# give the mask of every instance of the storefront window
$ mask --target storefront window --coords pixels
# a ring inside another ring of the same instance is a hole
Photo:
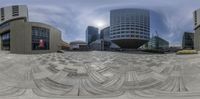
[[[49,29],[38,27],[32,27],[32,50],[49,50]]]
[[[2,45],[2,50],[10,50],[10,32],[6,32],[1,35],[1,40],[2,44],[1,47]]]

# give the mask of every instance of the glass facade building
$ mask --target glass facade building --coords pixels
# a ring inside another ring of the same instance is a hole
[[[100,39],[106,40],[110,40],[110,27],[107,27],[103,29],[100,31]]]
[[[148,49],[168,49],[169,47],[169,42],[157,36],[155,36],[151,38],[148,43]]]
[[[185,32],[183,36],[182,43],[182,48],[185,49],[194,49],[194,33],[186,32]]]
[[[86,30],[86,41],[88,45],[93,42],[97,40],[99,36],[98,32],[98,28],[92,26],[88,26]]]

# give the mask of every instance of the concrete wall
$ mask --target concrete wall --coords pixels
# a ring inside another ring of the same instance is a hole
[[[199,27],[197,28],[196,28],[194,36],[194,47],[196,50],[200,50],[200,27]]]
[[[17,20],[10,23],[10,49],[11,53],[25,53],[25,44],[26,40],[25,33],[27,30],[26,25],[25,27],[25,22],[22,20]]]

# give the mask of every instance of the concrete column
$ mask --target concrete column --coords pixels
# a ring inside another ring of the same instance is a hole
[[[196,50],[200,50],[200,27],[195,30],[194,39],[194,47]]]

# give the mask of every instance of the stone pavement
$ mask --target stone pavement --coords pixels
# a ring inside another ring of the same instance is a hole
[[[0,99],[44,99],[53,98],[57,99],[64,98],[74,99],[81,98],[92,98],[112,99],[110,98],[119,99],[145,99],[149,98],[160,99],[192,99],[200,97],[200,83],[199,85],[200,77],[200,55],[182,55],[178,56],[174,54],[133,54],[114,52],[100,52],[96,51],[88,52],[65,52],[64,54],[58,53],[54,53],[35,55],[26,55],[12,54],[2,51],[0,54]]]

